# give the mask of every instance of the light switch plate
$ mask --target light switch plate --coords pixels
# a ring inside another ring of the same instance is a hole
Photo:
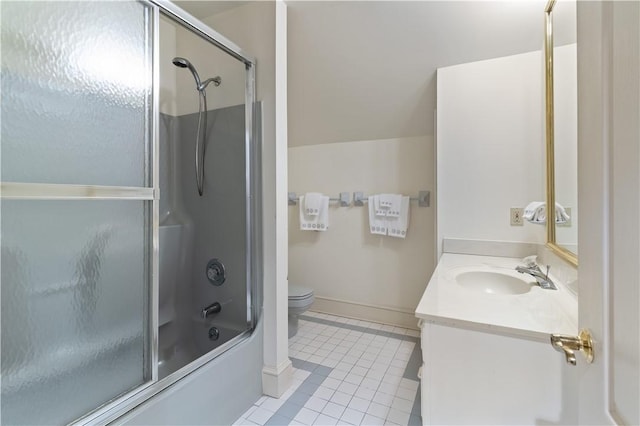
[[[524,222],[523,215],[524,209],[522,208],[511,208],[510,211],[510,222],[511,226],[523,226]]]

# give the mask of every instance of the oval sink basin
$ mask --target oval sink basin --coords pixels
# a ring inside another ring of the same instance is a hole
[[[532,284],[522,279],[509,275],[497,272],[489,271],[469,271],[458,274],[455,278],[458,284],[470,290],[476,291],[488,294],[512,295],[523,294],[531,290]]]

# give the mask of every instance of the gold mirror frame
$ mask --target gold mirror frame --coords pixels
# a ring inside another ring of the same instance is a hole
[[[556,226],[553,213],[555,204],[555,168],[554,145],[554,110],[553,57],[553,29],[552,12],[557,0],[549,0],[545,8],[545,39],[544,43],[545,71],[546,142],[546,183],[547,227],[547,242],[546,246],[553,252],[566,261],[577,267],[578,263],[577,255],[556,243]]]

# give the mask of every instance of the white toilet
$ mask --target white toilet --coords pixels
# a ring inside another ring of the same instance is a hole
[[[290,338],[296,335],[298,328],[298,316],[308,310],[314,301],[314,297],[313,290],[309,288],[292,285],[288,285],[288,337]]]

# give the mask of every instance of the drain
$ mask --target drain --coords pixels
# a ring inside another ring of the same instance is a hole
[[[226,279],[225,272],[225,268],[222,262],[217,259],[212,259],[207,263],[206,272],[207,278],[212,285],[218,286],[222,285]]]
[[[219,339],[220,333],[218,329],[218,328],[215,327],[211,327],[208,332],[209,338],[209,339],[214,341]]]

